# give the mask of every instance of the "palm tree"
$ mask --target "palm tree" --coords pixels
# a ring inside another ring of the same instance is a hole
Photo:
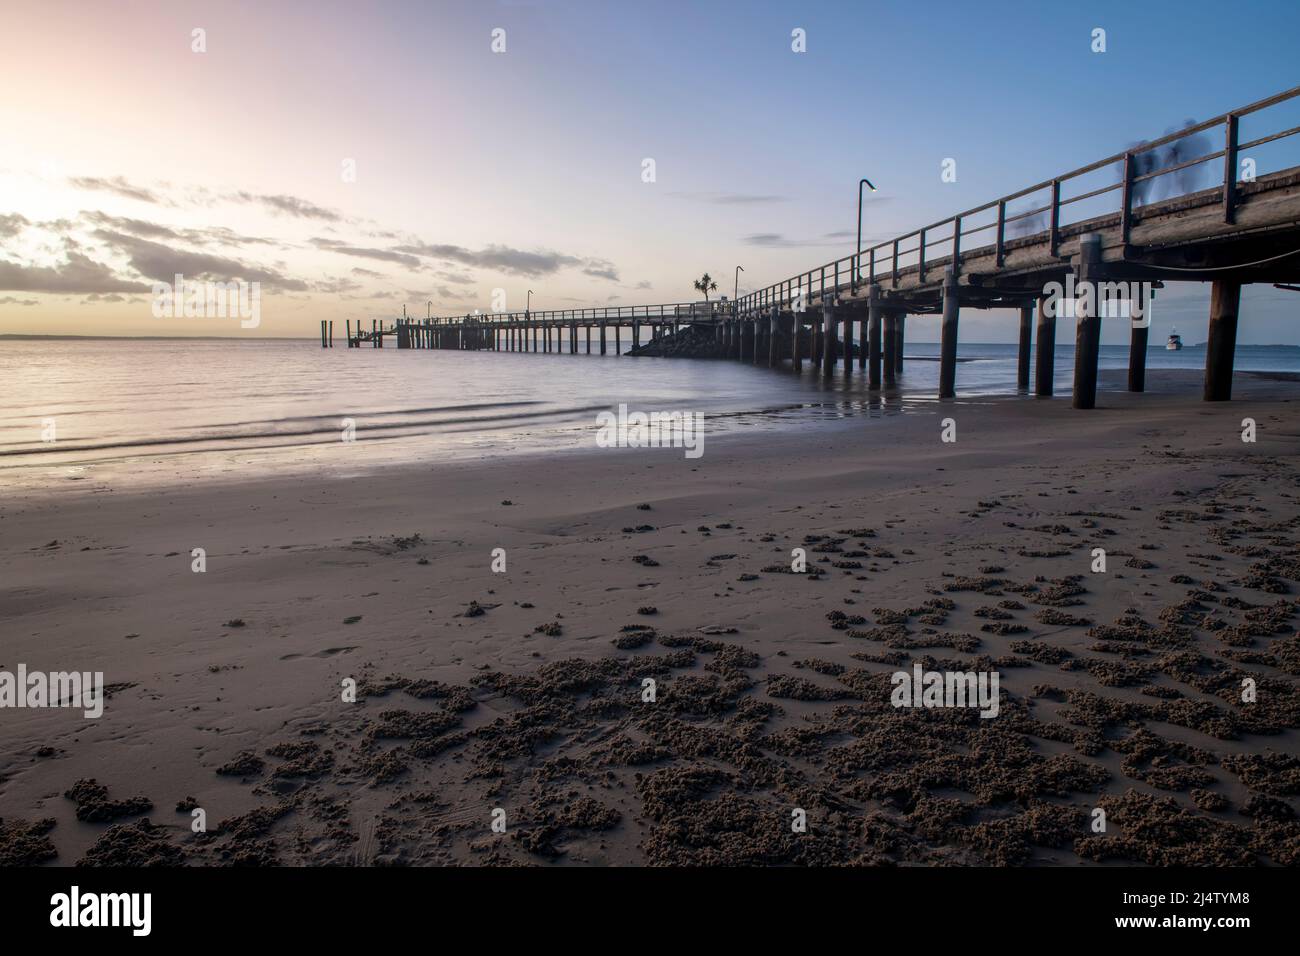
[[[709,292],[718,290],[717,284],[706,271],[700,279],[694,281],[693,286],[696,290],[704,294],[707,303],[709,300]]]

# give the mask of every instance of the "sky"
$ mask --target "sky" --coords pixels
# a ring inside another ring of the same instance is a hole
[[[80,2],[5,0],[0,35],[0,334],[317,336],[319,322],[420,315],[523,308],[530,288],[533,310],[693,301],[692,280],[707,270],[729,296],[740,264],[740,294],[853,252],[858,178],[877,185],[864,210],[864,241],[885,240],[1164,134],[1189,118],[1207,118],[1294,86],[1300,4],[1293,2],[997,2],[671,2],[504,0],[496,2]],[[232,317],[155,316],[153,286],[178,274],[194,279],[258,281],[261,297],[255,329]],[[1300,344],[1300,297],[1268,286],[1243,290],[1239,342]],[[1189,344],[1204,340],[1208,285],[1172,282],[1158,297],[1152,340],[1175,323]],[[965,310],[960,338],[977,342],[1015,341],[1015,320],[1009,313]],[[1259,173],[1297,162],[1289,144],[1259,153]],[[1300,105],[1267,117],[1274,130],[1300,124]],[[909,324],[913,340],[937,339],[937,321]],[[1104,342],[1127,342],[1125,327],[1104,328]],[[1105,52],[1092,51],[1097,28],[1105,30]],[[941,175],[950,158],[956,181]]]

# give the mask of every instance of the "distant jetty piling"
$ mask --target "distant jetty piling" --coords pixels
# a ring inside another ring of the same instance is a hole
[[[1300,126],[1284,128],[1265,110],[1300,97],[1299,86],[1013,193],[730,301],[482,314],[371,322],[368,331],[347,321],[347,347],[382,347],[389,338],[401,348],[592,354],[595,328],[599,355],[606,355],[611,335],[614,355],[727,358],[758,366],[802,370],[806,358],[823,378],[832,377],[840,361],[845,375],[851,374],[855,353],[870,391],[895,390],[903,371],[906,318],[938,317],[940,346],[939,398],[952,399],[957,392],[958,330],[961,308],[1008,309],[1018,318],[1017,386],[1038,396],[1053,396],[1058,295],[1047,289],[1069,290],[1076,336],[1072,404],[1079,409],[1095,408],[1102,322],[1126,321],[1130,326],[1129,391],[1144,391],[1151,291],[1172,282],[1212,282],[1203,399],[1230,400],[1241,286],[1259,282],[1285,286],[1300,282],[1300,165],[1262,174],[1242,173],[1250,152],[1300,134]],[[1197,170],[1218,170],[1218,185],[1152,200],[1199,175]],[[1141,302],[1146,309],[1140,322],[1107,310],[1115,302]],[[1173,158],[1159,169],[1134,157],[1149,153]],[[322,348],[333,345],[332,323],[321,321]],[[1249,116],[1255,136],[1241,141],[1241,120]],[[622,351],[622,331],[630,331],[631,351]],[[649,327],[649,341],[642,346],[642,327]]]

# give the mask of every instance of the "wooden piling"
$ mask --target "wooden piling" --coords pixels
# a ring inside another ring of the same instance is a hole
[[[898,312],[895,316],[895,324],[896,342],[894,351],[895,359],[895,372],[900,375],[903,371],[904,361],[904,348],[906,313]]]
[[[1216,280],[1212,283],[1210,316],[1206,350],[1206,368],[1203,397],[1205,401],[1230,401],[1231,395],[1241,282],[1232,280]]]
[[[1093,409],[1096,404],[1097,381],[1101,322],[1098,283],[1101,276],[1101,253],[1100,236],[1095,233],[1080,237],[1080,250],[1077,270],[1079,286],[1088,286],[1088,291],[1076,300],[1076,349],[1072,406],[1077,409]]]
[[[833,373],[836,357],[837,322],[834,305],[828,300],[823,303],[823,350],[822,371],[823,377],[828,377]]]
[[[1030,354],[1032,339],[1033,303],[1021,304],[1019,320],[1019,336],[1017,378],[1018,389],[1027,390],[1029,386],[1030,370]]]
[[[770,313],[770,321],[768,333],[768,349],[767,362],[769,369],[777,366],[778,360],[779,316],[779,310],[777,306],[773,306]]]
[[[879,286],[873,282],[868,289],[868,390],[879,390],[881,386],[881,356],[883,312]]]
[[[843,369],[846,376],[851,375],[853,362],[854,348],[852,333],[854,322],[854,310],[846,307],[840,326],[842,333],[842,347]]]
[[[1145,312],[1137,323],[1133,323],[1130,315],[1131,330],[1128,375],[1128,391],[1133,392],[1144,392],[1146,364],[1149,345],[1149,314]]]
[[[599,343],[600,355],[607,355],[606,325],[602,322],[599,327]]]
[[[869,351],[869,308],[861,308],[858,314],[858,354],[857,358],[859,371],[863,371],[867,368]]]
[[[1049,308],[1050,297],[1042,296],[1037,300],[1037,338],[1036,357],[1035,394],[1040,397],[1051,397],[1054,393],[1054,350],[1056,323],[1055,308]]]
[[[939,399],[955,398],[955,381],[959,312],[959,297],[957,277],[950,267],[945,273],[942,289],[942,312]]]
[[[792,314],[791,345],[792,367],[797,374],[802,371],[803,364],[800,339],[802,329],[803,313],[797,312]]]
[[[893,388],[896,384],[896,357],[895,352],[898,340],[897,331],[897,313],[889,311],[884,314],[882,339],[883,351],[882,363],[883,369],[884,387]]]

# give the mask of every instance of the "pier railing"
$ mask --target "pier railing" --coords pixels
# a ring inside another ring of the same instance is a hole
[[[977,253],[982,257],[993,251],[998,267],[1002,265],[1009,240],[1030,239],[1048,243],[1050,253],[1056,256],[1064,214],[1093,199],[1118,194],[1111,208],[1093,208],[1090,216],[1119,212],[1125,239],[1154,180],[1221,159],[1222,176],[1217,185],[1222,191],[1224,222],[1232,223],[1238,180],[1238,157],[1244,151],[1300,134],[1300,125],[1276,130],[1246,141],[1239,140],[1240,119],[1300,96],[1300,86],[1286,91],[1185,128],[1018,191],[806,271],[741,297],[736,304],[741,315],[793,304],[801,295],[805,303],[825,297],[856,293],[859,287],[887,280],[896,285],[903,273],[915,273],[923,283],[931,271],[941,280],[940,266],[960,272],[964,257]],[[1149,170],[1138,161],[1145,153],[1154,159],[1162,147],[1213,129],[1221,131],[1223,147]],[[1116,181],[1098,186],[1085,182],[1086,178],[1108,168],[1116,169]],[[1043,203],[1010,212],[1008,208],[1023,200]],[[1082,183],[1082,191],[1075,195],[1064,187]],[[980,236],[980,246],[971,246],[971,236]],[[1072,223],[1091,217],[1077,214]],[[1035,194],[1045,194],[1045,201],[1035,199]]]
[[[729,318],[734,314],[734,303],[730,301],[674,303],[669,304],[579,308],[562,310],[491,312],[426,318],[408,317],[401,320],[411,324],[428,324],[439,326],[466,324],[488,324],[521,322],[542,323],[589,323],[616,322],[627,323],[635,321],[656,322]]]

